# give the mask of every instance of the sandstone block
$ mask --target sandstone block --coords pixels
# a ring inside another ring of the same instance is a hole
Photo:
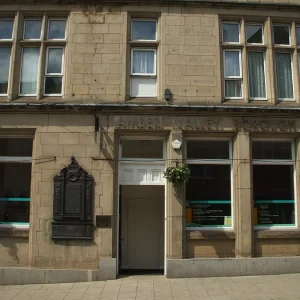
[[[109,44],[118,44],[122,43],[122,34],[104,34],[104,43]]]
[[[92,27],[91,32],[95,34],[98,33],[108,33],[109,31],[108,27],[109,28],[108,24],[93,24]]]
[[[185,56],[183,55],[166,55],[166,64],[167,64],[184,65],[185,63]]]
[[[110,73],[110,65],[108,64],[104,64],[106,63],[100,64],[94,63],[92,66],[92,73],[95,74],[102,73],[106,73],[104,74]],[[100,81],[100,78],[99,79]]]
[[[104,18],[104,14],[102,13],[91,13],[89,16],[89,23],[98,24],[103,24],[105,19]]]
[[[178,15],[179,16],[166,16],[166,25],[176,25],[183,26],[184,24],[184,17],[182,17]]]
[[[97,47],[96,52],[99,53],[120,53],[120,45],[118,44],[110,44],[104,43],[106,44],[98,44]]]
[[[75,32],[78,33],[91,33],[92,31],[92,25],[90,24],[77,24],[76,27]]]
[[[79,95],[84,95],[89,93],[89,86],[84,84],[77,84],[73,85],[73,93]]]
[[[85,58],[84,59],[85,63],[90,63],[92,64],[97,63],[101,63],[102,59],[102,55],[100,54],[96,54],[94,53],[92,54],[89,53],[84,55]]]
[[[109,63],[113,64],[120,63],[122,62],[122,58],[121,54],[102,54],[102,59],[103,63]]]
[[[87,43],[98,44],[103,43],[104,39],[104,38],[103,34],[95,33],[91,34],[90,34],[86,36],[86,41]]]
[[[76,74],[88,74],[92,72],[92,64],[82,63],[77,63],[73,64],[73,73]]]
[[[124,18],[123,15],[119,14],[106,14],[105,17],[105,22],[108,24],[122,24],[124,22]]]
[[[71,84],[83,84],[83,74],[71,74]]]

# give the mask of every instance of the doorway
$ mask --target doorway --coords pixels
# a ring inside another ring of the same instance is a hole
[[[164,267],[164,186],[128,186],[121,186],[120,209],[120,272],[133,272],[163,271]]]
[[[163,174],[165,167],[165,159],[166,155],[164,138],[138,137],[123,137],[120,142],[119,161],[119,196],[118,213],[119,217],[118,246],[118,273],[150,273],[154,271],[164,271],[166,262],[165,221],[166,202],[165,199],[165,181]]]

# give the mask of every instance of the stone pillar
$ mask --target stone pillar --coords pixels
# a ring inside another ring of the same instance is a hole
[[[234,152],[234,172],[233,176],[234,184],[234,193],[235,197],[234,201],[235,213],[235,222],[236,240],[235,247],[236,257],[252,257],[254,244],[253,235],[253,215],[252,192],[252,185],[251,180],[252,176],[251,153],[251,140],[248,132],[239,132],[236,137],[234,145],[235,145]]]
[[[184,184],[179,184],[173,187],[173,184],[168,182],[166,186],[167,192],[167,205],[166,209],[167,211],[166,216],[167,220],[166,224],[167,228],[166,232],[167,236],[167,258],[183,258],[184,238],[185,227],[184,220],[184,204],[185,200],[184,189]],[[172,147],[172,142],[177,139],[182,142],[182,131],[172,131],[169,137],[167,148],[167,154],[168,162],[167,166],[175,166],[177,162],[181,164],[182,162],[182,146],[180,150],[174,150]]]

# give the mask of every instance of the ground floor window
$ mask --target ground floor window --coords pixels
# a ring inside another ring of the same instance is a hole
[[[30,197],[31,175],[32,142],[32,139],[23,137],[22,138],[4,137],[0,137],[0,226],[29,226]]]
[[[294,173],[295,167],[293,145],[292,141],[252,141],[252,148],[253,170],[253,188],[254,210],[254,224],[257,226],[267,227],[278,226],[295,226],[295,212]]]
[[[232,227],[232,205],[231,188],[232,158],[231,143],[227,140],[219,140],[215,141],[209,140],[188,140],[187,143],[186,159],[191,171],[190,179],[186,188],[186,219],[188,228],[202,227]]]

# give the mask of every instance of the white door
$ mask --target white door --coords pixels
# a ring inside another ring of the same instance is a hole
[[[164,263],[164,187],[160,186],[122,186],[121,211],[121,269],[141,269],[145,270],[150,269],[156,270],[163,269]]]

